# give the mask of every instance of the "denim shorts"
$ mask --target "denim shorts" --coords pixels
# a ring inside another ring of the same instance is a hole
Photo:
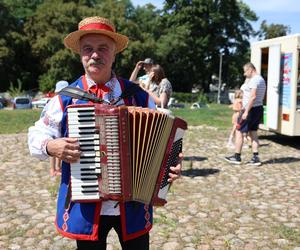
[[[250,131],[257,131],[258,129],[259,124],[262,122],[263,114],[263,106],[259,106],[251,108],[248,114],[248,116],[246,120],[241,120],[239,123],[240,126],[237,128],[240,132],[245,133],[249,132]]]

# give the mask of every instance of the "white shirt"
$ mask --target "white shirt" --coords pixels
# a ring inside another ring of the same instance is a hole
[[[247,81],[241,86],[241,90],[243,91],[243,108],[246,108],[249,102],[251,94],[251,90],[254,89],[256,89],[256,97],[253,104],[253,107],[262,106],[266,89],[266,85],[264,79],[259,75],[255,75]]]
[[[30,152],[32,156],[36,157],[41,160],[46,160],[49,156],[46,150],[46,146],[49,140],[62,137],[61,130],[61,123],[63,115],[63,111],[60,102],[59,96],[55,96],[50,100],[44,108],[41,114],[40,119],[36,122],[34,126],[30,127],[28,133],[28,143]],[[105,84],[111,91],[103,96],[103,100],[109,101],[116,98],[120,96],[122,92],[121,86],[117,78],[113,75],[112,79]],[[103,201],[102,204],[101,215],[119,215],[120,213],[119,206],[117,206],[117,201],[108,200],[110,201]],[[149,95],[148,107],[155,110],[155,104],[153,99]],[[88,87],[89,90],[93,85],[97,85],[94,81],[86,76]],[[124,100],[118,101],[118,105],[124,104]]]

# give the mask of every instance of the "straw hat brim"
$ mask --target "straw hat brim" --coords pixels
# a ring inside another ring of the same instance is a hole
[[[66,36],[64,40],[64,45],[68,48],[72,50],[74,52],[79,54],[80,52],[80,38],[85,35],[90,34],[102,34],[107,36],[114,40],[116,44],[116,53],[118,53],[122,51],[127,47],[128,43],[128,37],[121,34],[109,31],[103,30],[80,30],[73,32]]]

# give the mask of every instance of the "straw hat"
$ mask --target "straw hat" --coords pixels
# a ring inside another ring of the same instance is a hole
[[[123,35],[116,32],[115,27],[108,19],[102,17],[94,16],[93,17],[89,17],[82,20],[78,25],[78,30],[67,35],[64,40],[64,45],[71,50],[76,53],[80,54],[80,44],[79,44],[81,37],[87,34],[102,34],[107,36],[114,40],[116,44],[116,53],[120,52],[126,48],[128,43],[128,37]]]

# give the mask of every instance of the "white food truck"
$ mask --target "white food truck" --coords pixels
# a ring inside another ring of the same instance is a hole
[[[267,84],[267,88],[265,100],[265,105],[264,124],[262,124],[261,128],[276,132],[276,133],[291,136],[300,136],[300,54],[300,34],[291,35],[255,42],[251,45],[251,62],[256,66],[257,70],[264,78]]]

